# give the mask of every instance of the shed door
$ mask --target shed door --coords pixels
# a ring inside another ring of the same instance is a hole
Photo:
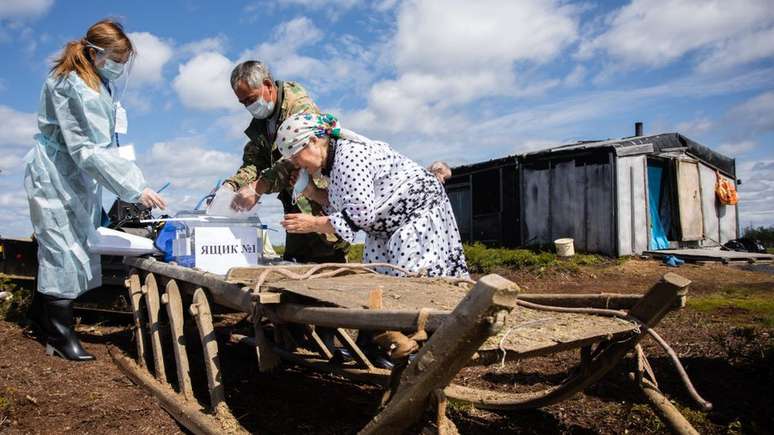
[[[704,239],[703,216],[701,202],[701,196],[698,163],[694,161],[678,160],[678,191],[679,211],[682,234],[682,241],[695,241]]]

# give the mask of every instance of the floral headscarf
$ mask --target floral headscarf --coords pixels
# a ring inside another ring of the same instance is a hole
[[[285,159],[290,158],[308,144],[309,140],[313,137],[329,137],[335,139],[341,138],[342,130],[335,116],[328,114],[319,114],[299,113],[293,115],[285,120],[280,126],[276,135],[275,144]]]

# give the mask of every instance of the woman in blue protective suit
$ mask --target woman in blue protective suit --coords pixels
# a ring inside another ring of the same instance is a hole
[[[99,255],[89,254],[86,240],[93,234],[101,219],[101,187],[105,187],[124,201],[139,202],[149,207],[166,207],[165,201],[154,191],[148,188],[144,176],[135,163],[117,154],[116,117],[117,107],[113,99],[112,83],[122,75],[126,63],[134,54],[133,46],[120,24],[110,20],[103,20],[90,27],[83,39],[69,42],[55,62],[41,92],[36,143],[26,158],[25,186],[34,233],[37,239],[39,265],[36,294],[29,312],[30,321],[46,339],[46,351],[70,360],[81,361],[94,360],[93,356],[84,350],[73,329],[72,301],[84,292],[101,285],[101,267]]]

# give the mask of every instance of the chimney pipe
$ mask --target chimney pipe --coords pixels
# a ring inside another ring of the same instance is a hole
[[[641,122],[635,122],[635,136],[640,137],[638,136],[643,136],[643,123]]]

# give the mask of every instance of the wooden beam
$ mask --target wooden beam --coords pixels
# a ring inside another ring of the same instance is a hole
[[[225,282],[223,276],[199,270],[184,267],[158,261],[153,258],[125,257],[124,263],[142,270],[170,278],[175,279],[180,282],[193,284],[193,288],[199,287],[207,288],[214,301],[218,304],[248,314],[252,312],[252,296],[249,288]],[[183,290],[189,292],[189,286],[183,286]]]
[[[642,298],[642,294],[628,294],[610,293],[588,294],[533,294],[523,293],[519,295],[519,299],[525,301],[545,305],[566,307],[606,308],[611,309],[631,309]]]
[[[286,303],[278,305],[274,310],[279,319],[286,322],[309,324],[326,327],[367,330],[394,330],[414,332],[417,327],[417,317],[420,311],[388,310],[377,310],[342,308],[317,307]],[[426,330],[431,331],[437,329],[450,313],[446,311],[432,310],[429,315],[426,326]]]
[[[116,364],[127,377],[135,384],[144,388],[159,401],[160,405],[177,421],[191,432],[197,435],[215,435],[224,433],[243,434],[248,433],[234,420],[225,421],[222,415],[215,418],[204,413],[197,402],[184,400],[179,396],[166,384],[161,384],[153,378],[143,369],[139,367],[131,360],[121,355],[119,350],[109,348],[109,353]]]
[[[498,312],[511,310],[515,306],[518,287],[513,283],[497,275],[487,275],[480,279],[441,326],[435,332],[418,353],[415,360],[409,364],[400,377],[400,383],[386,406],[360,433],[365,434],[401,433],[412,424],[424,413],[429,397],[434,390],[445,387],[489,336],[497,332],[492,326]]]
[[[160,318],[160,302],[158,288],[155,277],[153,273],[148,273],[145,278],[144,292],[145,294],[149,325],[151,345],[153,353],[154,371],[157,379],[161,382],[166,382],[166,375],[163,351],[163,347],[161,341],[159,316]]]
[[[184,331],[184,322],[182,302],[179,289],[175,280],[171,279],[166,286],[166,292],[162,297],[162,301],[166,306],[169,319],[172,336],[173,347],[176,364],[176,369],[180,392],[186,400],[190,400],[194,398],[189,372],[189,363],[186,348],[186,343]]]
[[[146,367],[146,360],[144,334],[142,326],[142,317],[140,308],[142,297],[142,287],[138,271],[135,269],[130,272],[129,278],[126,280],[125,284],[129,292],[130,300],[134,322],[134,332],[137,351],[137,358],[138,364],[142,367]]]
[[[224,402],[225,398],[224,388],[222,384],[218,352],[218,345],[216,339],[212,322],[212,316],[204,289],[198,288],[194,293],[193,301],[189,309],[196,321],[199,332],[203,350],[208,386],[211,402],[211,408],[214,412],[218,412]]]

